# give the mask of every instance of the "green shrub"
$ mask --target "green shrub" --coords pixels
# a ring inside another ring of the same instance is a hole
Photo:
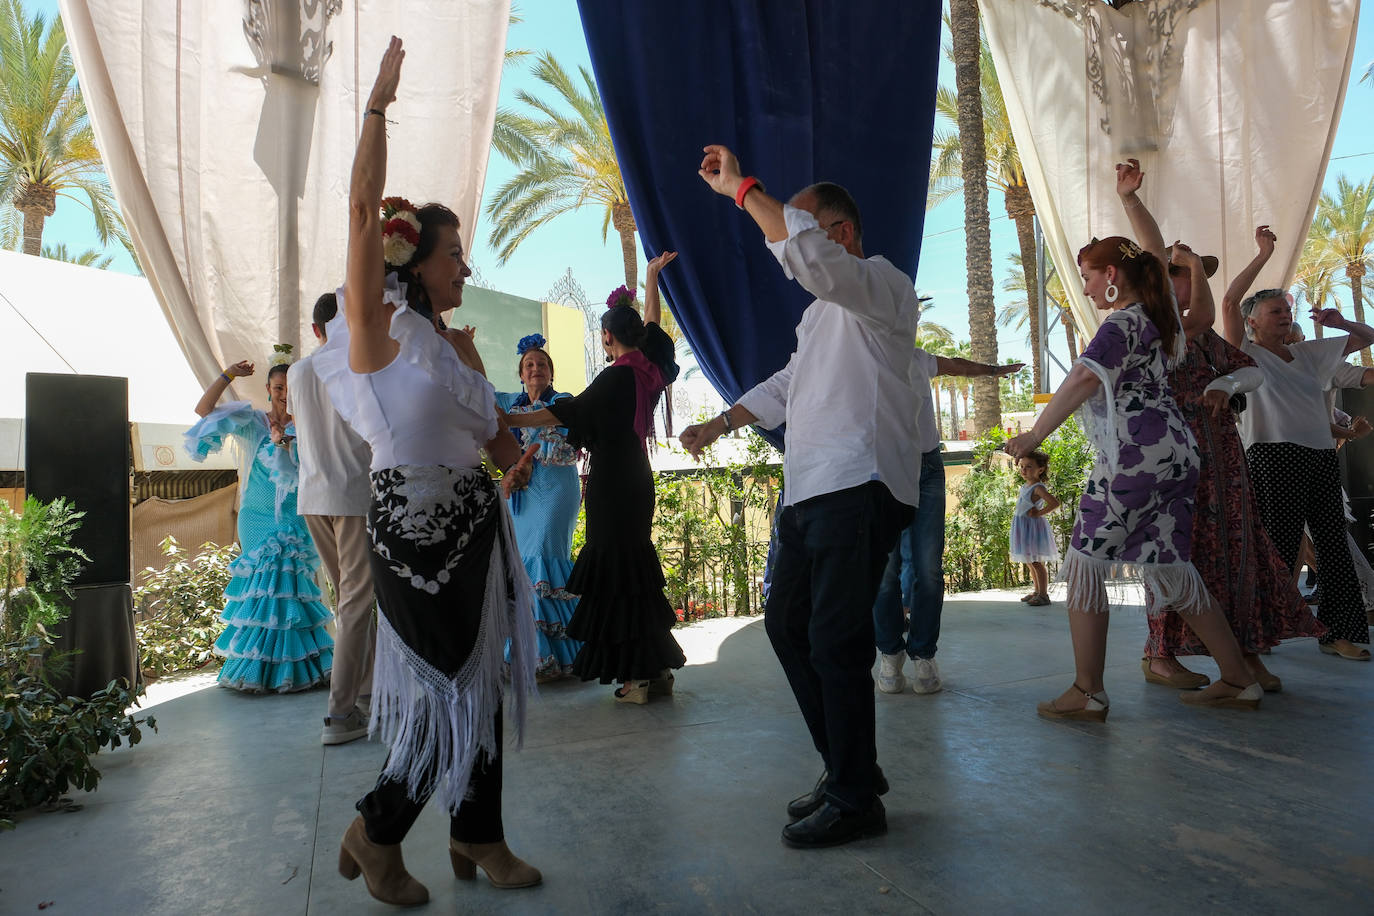
[[[747,615],[761,611],[762,601],[760,586],[768,548],[768,528],[782,476],[776,452],[751,429],[746,432],[746,450],[740,461],[715,467],[715,449],[708,449],[700,469],[683,474],[656,474],[655,539],[667,585],[666,592],[681,622],[721,616]]]
[[[141,739],[141,723],[157,730],[153,717],[137,718],[126,712],[136,699],[126,682],[114,681],[88,699],[64,696],[52,683],[70,656],[52,652],[50,630],[70,613],[62,599],[71,597],[70,586],[87,557],[70,543],[83,515],[62,498],[46,504],[31,497],[25,500],[22,515],[0,504],[0,624],[0,829],[13,829],[13,814],[39,804],[63,804],[62,795],[70,788],[94,790],[101,776],[90,759],[103,747],[118,747],[125,738],[133,745]]]
[[[30,673],[25,662],[36,650],[42,652],[42,638],[37,636],[0,647],[5,663],[0,666],[0,829],[14,829],[13,815],[32,806],[47,805],[72,809],[79,807],[62,797],[69,789],[93,791],[102,776],[91,759],[102,747],[118,748],[126,738],[131,747],[142,739],[140,724],[158,730],[153,716],[138,718],[126,712],[136,699],[125,680],[114,681],[88,699],[64,696],[47,682],[42,673]]]
[[[63,601],[72,599],[71,584],[89,557],[71,543],[85,513],[77,510],[71,502],[60,497],[46,504],[29,495],[19,513],[0,501],[0,643],[14,643],[33,635],[45,635],[47,630],[67,615]]]
[[[135,603],[146,616],[136,624],[141,670],[156,676],[179,670],[203,666],[213,658],[213,643],[226,626],[220,618],[225,603],[224,591],[231,578],[229,567],[239,552],[236,543],[223,547],[208,542],[193,554],[181,547],[174,537],[168,536],[159,546],[168,562],[161,570],[145,569],[145,583],[134,591]]]

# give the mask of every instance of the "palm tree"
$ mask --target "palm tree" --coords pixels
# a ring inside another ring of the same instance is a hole
[[[949,0],[949,24],[956,77],[956,118],[960,149],[960,167],[963,189],[969,322],[972,358],[985,363],[997,364],[996,313],[994,296],[986,172],[988,168],[980,89],[980,37],[977,0]],[[1000,396],[997,379],[979,378],[974,382],[975,430],[980,433],[1000,425]]]
[[[1037,289],[1034,232],[1035,207],[1027,184],[989,47],[980,32],[978,63],[987,184],[1002,191],[1006,211],[1016,228],[1026,290]],[[963,175],[960,130],[942,129],[935,132],[928,209],[963,191]],[[958,124],[958,93],[942,86],[937,91],[936,116],[952,127]],[[1038,350],[1033,350],[1032,369],[1036,390],[1040,390],[1043,370]],[[1027,317],[1030,323],[1030,340],[1039,339],[1039,312],[1031,309]],[[952,60],[952,51],[946,55]]]
[[[101,243],[115,240],[128,247],[118,208],[104,173],[60,17],[48,24],[40,13],[27,19],[21,0],[0,0],[0,205],[9,204],[22,215],[23,252],[34,256],[41,253],[44,221],[54,214],[59,196],[75,200],[90,208]],[[19,227],[7,220],[8,234]]]
[[[1008,260],[1011,266],[1002,282],[1002,290],[1017,293],[1026,298],[1016,298],[999,310],[998,325],[1020,331],[1038,318],[1038,309],[1032,307],[1026,292],[1026,272],[1021,268],[1022,256],[1017,253],[1008,253]],[[1047,301],[1059,310],[1059,316],[1065,332],[1067,351],[1071,360],[1078,358],[1078,350],[1075,332],[1076,328],[1062,283],[1052,263],[1047,261],[1045,285]],[[1034,366],[1039,357],[1034,334],[1028,333],[1026,338],[1032,347]],[[1035,390],[1040,391],[1040,383],[1035,381]],[[1033,378],[1040,379],[1040,373],[1033,373]]]
[[[41,252],[42,257],[81,266],[92,267],[103,270],[108,268],[113,260],[113,255],[104,255],[100,252],[93,249],[88,249],[78,254],[73,254],[69,252],[65,243],[60,243],[55,246],[44,245]]]
[[[497,250],[497,263],[504,264],[528,235],[554,218],[590,203],[604,208],[603,242],[613,225],[621,240],[626,287],[637,288],[636,226],[614,150],[601,98],[593,77],[585,67],[579,67],[580,80],[574,78],[546,51],[538,56],[532,74],[555,94],[552,102],[521,90],[516,98],[534,113],[525,114],[505,108],[497,110],[492,146],[521,170],[499,188],[484,210],[494,223],[488,242]]]
[[[1328,253],[1344,266],[1348,285],[1351,291],[1355,320],[1363,323],[1365,319],[1362,281],[1374,249],[1374,177],[1364,183],[1352,183],[1344,174],[1338,177],[1336,193],[1323,192],[1316,211],[1315,227],[1326,240]],[[1361,361],[1364,366],[1371,366],[1370,347],[1361,348]]]
[[[1295,296],[1309,307],[1317,309],[1326,308],[1328,298],[1334,302],[1335,269],[1339,265],[1330,252],[1327,237],[1322,234],[1320,223],[1314,220],[1301,253],[1294,282]],[[1317,338],[1323,337],[1323,326],[1314,322],[1314,333]]]

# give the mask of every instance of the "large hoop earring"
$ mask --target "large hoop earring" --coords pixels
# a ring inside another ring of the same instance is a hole
[[[1105,290],[1104,298],[1109,303],[1115,303],[1119,297],[1119,289],[1115,283],[1109,283]]]

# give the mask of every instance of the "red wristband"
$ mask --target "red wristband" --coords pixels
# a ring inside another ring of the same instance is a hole
[[[743,179],[736,192],[735,199],[735,204],[739,209],[744,210],[744,198],[750,190],[756,186],[761,190],[765,190],[762,184],[756,177],[750,176]]]

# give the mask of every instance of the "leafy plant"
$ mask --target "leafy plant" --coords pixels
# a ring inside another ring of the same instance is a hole
[[[126,738],[131,745],[140,741],[142,723],[157,730],[153,718],[139,719],[127,713],[135,698],[127,682],[115,681],[88,699],[64,696],[52,683],[68,656],[52,653],[49,630],[70,612],[61,599],[71,599],[71,585],[87,556],[70,543],[84,516],[69,501],[58,499],[46,504],[29,496],[20,514],[0,503],[0,658],[0,829],[13,829],[13,813],[40,804],[63,804],[62,795],[71,788],[94,790],[101,776],[90,759],[102,747],[118,747]]]
[[[762,438],[751,431],[746,433],[746,450],[740,461],[716,467],[716,449],[708,450],[702,469],[688,474],[659,474],[656,479],[655,535],[670,600],[684,622],[705,617],[756,613],[762,603],[759,582],[766,559],[769,523],[782,478],[777,456]]]
[[[72,598],[71,585],[88,556],[70,543],[84,516],[70,501],[60,498],[46,504],[29,495],[25,500],[21,512],[17,512],[4,503],[0,503],[0,642],[12,643],[33,635],[43,635],[67,613],[60,601]]]
[[[138,718],[126,712],[136,699],[124,680],[114,681],[88,699],[63,696],[41,677],[13,663],[41,651],[43,639],[33,635],[27,639],[0,647],[5,663],[0,666],[0,830],[14,829],[13,814],[36,805],[51,805],[73,809],[78,807],[62,797],[70,789],[94,791],[101,776],[91,758],[103,747],[118,748],[125,739],[132,746],[142,739],[141,724],[157,730],[153,716]]]
[[[134,591],[135,603],[146,616],[136,624],[141,670],[156,675],[204,665],[213,657],[213,643],[226,626],[219,617],[224,605],[224,591],[231,578],[229,567],[238,554],[236,543],[223,547],[207,542],[193,554],[180,546],[174,537],[169,536],[159,544],[163,555],[169,562],[160,570],[147,569],[144,584]]]

